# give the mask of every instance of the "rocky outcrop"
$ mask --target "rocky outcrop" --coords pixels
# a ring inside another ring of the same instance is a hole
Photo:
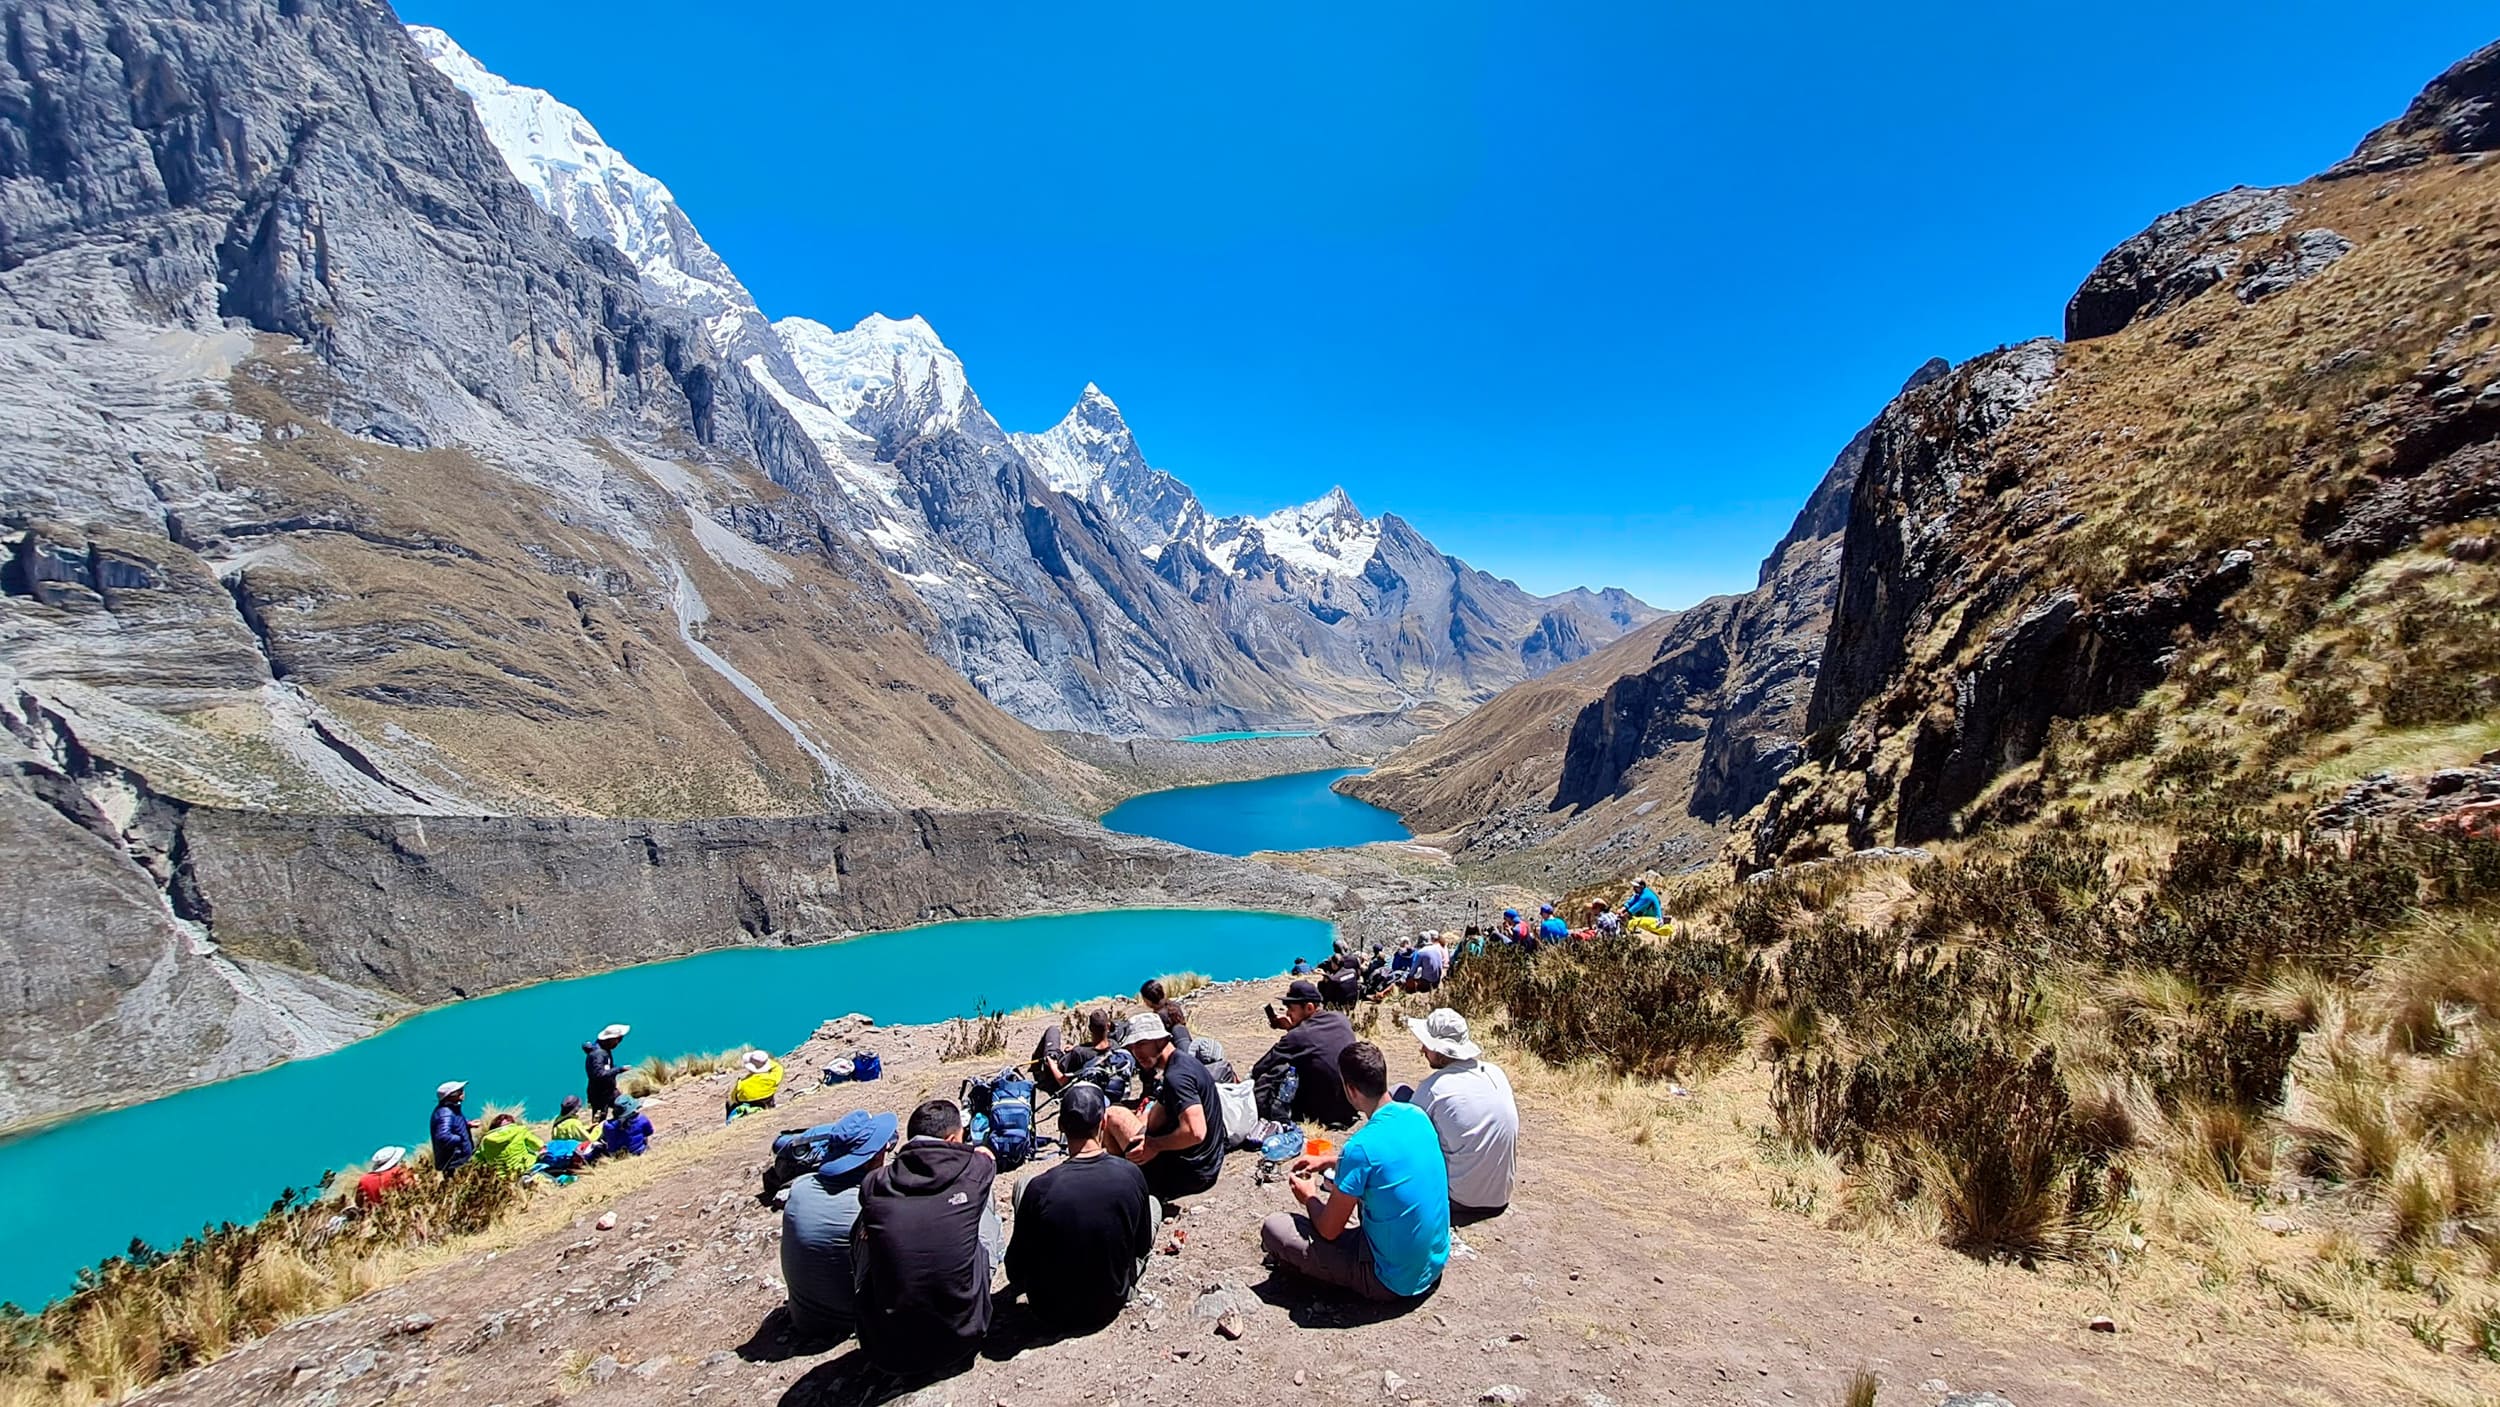
[[[2500,42],[2495,42],[2458,62],[2425,87],[2400,118],[2367,136],[2351,157],[2324,173],[2330,179],[2392,170],[2419,164],[2436,156],[2500,150]]]
[[[1707,853],[1719,830],[1754,807],[1802,755],[1806,709],[1821,661],[1852,497],[1878,427],[1869,426],[1845,445],[1760,570],[1755,591],[1709,599],[1529,688],[1515,689],[1450,728],[1400,753],[1371,776],[1349,780],[1346,790],[1399,810],[1421,832],[1455,833],[1461,857],[1483,860],[1516,851],[1583,847],[1622,862],[1689,864]],[[1903,387],[1904,398],[1948,375],[1941,359],[1924,364]]]

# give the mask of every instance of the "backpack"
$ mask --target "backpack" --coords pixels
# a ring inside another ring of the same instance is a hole
[[[836,1125],[828,1123],[804,1129],[783,1131],[773,1139],[771,1146],[772,1157],[762,1174],[765,1195],[770,1196],[799,1178],[818,1169],[826,1160],[828,1144]]]
[[[969,1142],[990,1149],[999,1172],[1012,1171],[1031,1159],[1037,1148],[1033,1113],[1034,1083],[1017,1068],[1011,1067],[985,1079],[967,1078],[962,1088],[962,1102],[971,1119]]]
[[[1128,1104],[1139,1079],[1139,1072],[1133,1056],[1123,1049],[1116,1049],[1106,1053],[1071,1078],[1070,1083],[1082,1082],[1095,1084],[1103,1090],[1109,1102],[1116,1105]]]
[[[1261,1143],[1260,1120],[1254,1086],[1249,1082],[1219,1082],[1216,1089],[1229,1146],[1235,1148],[1255,1147]]]
[[[853,1080],[860,1082],[873,1081],[880,1078],[882,1069],[880,1057],[872,1052],[860,1051],[853,1058]]]

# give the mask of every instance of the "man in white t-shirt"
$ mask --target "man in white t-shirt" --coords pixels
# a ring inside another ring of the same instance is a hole
[[[1408,1023],[1433,1071],[1415,1090],[1412,1102],[1430,1117],[1447,1160],[1453,1220],[1461,1223],[1488,1218],[1506,1209],[1514,1189],[1519,1122],[1516,1104],[1506,1075],[1497,1067],[1482,1060],[1480,1048],[1469,1039],[1466,1019],[1451,1008],[1441,1008]]]

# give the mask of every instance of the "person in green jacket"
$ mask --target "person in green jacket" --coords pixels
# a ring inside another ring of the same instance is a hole
[[[500,1175],[518,1178],[530,1171],[545,1143],[512,1114],[497,1114],[479,1143],[475,1161],[480,1167]]]

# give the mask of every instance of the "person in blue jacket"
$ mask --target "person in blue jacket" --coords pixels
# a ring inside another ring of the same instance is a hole
[[[1626,903],[1624,909],[1626,919],[1644,917],[1655,919],[1663,918],[1662,903],[1658,895],[1646,880],[1636,881],[1636,892]]]
[[[1561,944],[1569,939],[1568,924],[1557,915],[1552,904],[1547,903],[1540,906],[1540,921],[1538,927],[1538,937],[1544,944]]]
[[[430,1133],[433,1163],[439,1172],[450,1173],[467,1164],[475,1153],[475,1142],[472,1127],[462,1110],[466,1081],[448,1081],[437,1087],[437,1103],[432,1117]]]
[[[653,1134],[653,1126],[647,1117],[641,1113],[638,1100],[629,1095],[616,1096],[613,1116],[603,1125],[600,1141],[607,1156],[621,1154],[638,1156],[646,1152],[649,1141]]]

